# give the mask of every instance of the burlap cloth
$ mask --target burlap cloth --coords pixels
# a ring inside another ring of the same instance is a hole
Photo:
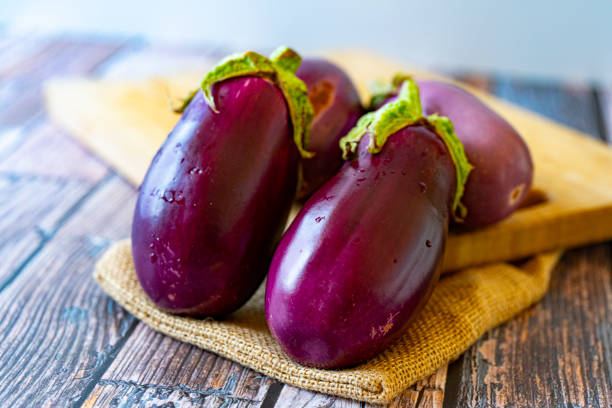
[[[157,309],[140,288],[134,270],[129,239],[117,243],[108,250],[97,263],[94,274],[96,280],[105,291],[128,311],[156,330],[180,340],[208,350],[288,384],[307,389],[373,403],[388,403],[402,390],[456,358],[486,331],[505,321],[541,298],[547,289],[551,272],[559,257],[558,252],[536,256],[519,267],[504,263],[463,270],[442,278],[419,316],[399,341],[378,356],[357,367],[341,370],[322,370],[303,367],[291,361],[282,351],[270,334],[264,316],[263,286],[245,306],[224,321],[200,320],[167,314]]]

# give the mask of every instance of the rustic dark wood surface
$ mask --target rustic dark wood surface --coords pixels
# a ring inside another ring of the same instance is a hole
[[[154,332],[121,309],[96,286],[90,275],[96,259],[113,240],[128,236],[136,189],[49,122],[42,107],[41,91],[44,80],[61,75],[138,75],[155,65],[188,67],[204,56],[225,54],[225,50],[209,47],[182,49],[155,48],[139,40],[108,39],[5,37],[0,36],[0,260],[0,406],[120,407],[363,407],[367,404],[301,390],[278,382],[215,355]],[[500,327],[490,331],[455,362],[406,390],[389,406],[398,407],[611,407],[612,399],[612,244],[605,243],[567,252],[553,275],[550,291],[541,302]],[[587,85],[462,75],[461,79],[603,140],[611,140],[612,93],[606,89]]]

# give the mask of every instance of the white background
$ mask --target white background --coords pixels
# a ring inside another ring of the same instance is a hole
[[[76,0],[0,0],[0,30],[7,32],[60,32],[111,35],[139,35],[157,42],[189,44],[200,43],[218,44],[245,49],[269,48],[282,43],[304,51],[347,47],[372,49],[422,66],[446,69],[512,74],[537,78],[604,81],[612,84],[612,0],[504,1],[487,0],[459,1],[422,0],[414,1],[303,0],[298,2],[218,0],[214,2],[193,0],[164,2],[117,0],[96,1]]]

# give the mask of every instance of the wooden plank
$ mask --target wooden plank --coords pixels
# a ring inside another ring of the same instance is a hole
[[[24,53],[25,58],[15,57],[11,68],[3,70],[1,83],[27,84],[38,93],[27,90],[28,94],[0,95],[2,102],[11,102],[11,108],[0,113],[5,127],[0,127],[0,197],[3,203],[0,222],[0,256],[3,260],[0,270],[0,367],[0,406],[68,406],[81,395],[77,391],[89,384],[90,377],[103,368],[133,323],[133,319],[117,308],[92,282],[89,275],[95,259],[104,246],[104,240],[81,235],[56,239],[57,232],[105,181],[107,169],[75,143],[41,120],[32,124],[31,119],[40,113],[40,81],[56,73],[84,73],[113,53],[106,47],[87,47],[84,42],[77,48],[65,44],[58,48],[49,45],[42,48],[47,51]],[[107,219],[98,221],[97,230],[102,231],[114,224]],[[18,105],[29,111],[21,116],[12,116],[11,111]],[[87,216],[82,224],[96,225],[95,213]],[[11,70],[18,78],[14,81],[5,74]],[[69,58],[77,59],[80,54],[82,61],[69,62]]]
[[[57,228],[68,213],[106,173],[105,167],[95,160],[88,159],[82,149],[72,142],[66,143],[66,136],[58,133],[56,129],[38,122],[23,123],[25,116],[13,117],[11,113],[14,106],[25,107],[23,100],[28,98],[27,107],[21,114],[26,114],[30,119],[39,113],[42,107],[40,95],[41,81],[55,74],[88,72],[98,63],[108,58],[118,45],[87,48],[83,42],[77,50],[63,42],[57,44],[53,40],[27,37],[7,44],[0,55],[0,123],[0,177],[0,196],[3,201],[0,238],[0,255],[5,260],[0,267],[0,289],[6,285],[20,270],[31,255],[37,251]],[[81,62],[66,63],[66,59],[76,60],[75,55],[69,53],[77,51],[84,57]],[[15,85],[17,90],[24,87],[26,92],[3,92]],[[80,180],[74,174],[83,174]],[[59,66],[54,62],[59,57]]]
[[[25,34],[26,35],[14,36],[7,36],[2,38],[2,44],[0,47],[0,77],[4,77],[3,73],[9,68],[27,61],[33,61],[36,55],[39,55],[43,49],[46,49],[53,40],[51,38],[36,36]]]
[[[443,366],[438,371],[427,378],[423,379],[412,386],[397,397],[389,406],[389,408],[414,407],[415,408],[442,408],[444,399],[448,366]]]
[[[65,39],[61,38],[50,40],[42,40],[39,45],[35,40],[35,47],[26,41],[23,47],[27,51],[14,52],[10,50],[10,55],[19,54],[13,58],[9,58],[10,63],[3,64],[4,68],[0,72],[0,123],[0,127],[13,126],[24,123],[41,112],[43,106],[41,96],[43,82],[49,78],[70,75],[77,75],[90,72],[105,59],[110,57],[118,51],[123,43],[115,41],[101,41]]]
[[[27,137],[32,128],[38,126],[40,123],[30,123],[30,124],[5,127],[0,127],[0,161],[8,155],[18,148],[18,147]]]
[[[64,63],[68,57],[75,59],[69,52],[76,50],[63,43],[58,46],[51,39],[27,38],[12,42],[3,49],[0,58],[0,123],[0,160],[0,197],[3,203],[0,224],[0,255],[4,261],[0,267],[0,290],[19,272],[24,264],[50,237],[71,210],[106,173],[105,167],[95,160],[85,159],[86,154],[72,142],[66,144],[66,135],[62,136],[52,127],[38,123],[23,124],[23,121],[38,114],[42,107],[40,96],[41,81],[57,73],[81,73],[89,71],[95,64],[109,57],[110,47],[87,48],[82,43],[79,51],[84,58],[82,62],[58,66],[52,63],[60,54]],[[20,106],[26,116],[12,117],[13,106]],[[5,93],[7,88],[15,87],[15,92]],[[83,174],[82,180],[75,178],[74,174]],[[19,91],[26,87],[25,94]],[[28,100],[24,106],[24,99]]]
[[[91,158],[77,145],[48,125],[41,125],[29,132],[26,141],[0,163],[0,199],[3,204],[0,208],[0,256],[4,261],[0,266],[0,290],[22,269],[22,264],[48,240],[62,223],[73,208],[77,207],[90,190],[106,176],[107,170],[100,162]]]
[[[437,372],[426,378],[418,382],[403,392],[387,406],[389,408],[441,408],[443,400],[446,377],[446,366],[440,368]],[[323,407],[345,408],[376,407],[373,405],[334,396],[314,392],[287,385],[284,385],[273,408],[312,408]]]
[[[0,199],[4,203],[0,208],[0,256],[4,260],[0,265],[0,289],[4,287],[20,270],[24,262],[49,239],[71,209],[75,208],[92,187],[90,184],[76,181],[59,182],[15,176],[6,176],[0,175]]]
[[[10,155],[0,162],[0,174],[8,176],[12,175],[34,179],[43,179],[54,180],[59,182],[78,181],[94,184],[103,178],[108,172],[107,167],[100,161],[58,128],[48,123],[41,122],[41,124],[28,130],[26,136],[20,144]]]
[[[277,402],[274,406],[274,408],[316,408],[320,407],[349,408],[359,408],[363,406],[369,407],[371,405],[362,404],[361,402],[338,397],[330,395],[318,393],[291,386],[285,385],[280,393]]]
[[[99,381],[83,405],[87,407],[137,406],[153,406],[157,404],[173,405],[184,407],[217,407],[260,406],[272,380],[242,366],[193,346],[186,344],[154,331],[143,324],[139,324],[134,333],[128,340],[107,371]]]
[[[49,44],[49,40],[38,38],[34,39],[29,37],[5,37],[3,46],[0,52],[0,121],[6,116],[3,109],[5,105],[18,101],[21,96],[17,85],[17,81],[12,80],[9,76],[3,73],[9,67],[20,63],[26,60],[32,60],[34,56],[42,53]],[[29,127],[24,123],[15,122],[9,125],[0,126],[0,159],[13,150],[19,143],[25,139]]]
[[[130,234],[133,214],[137,196],[136,189],[124,180],[113,173],[98,188],[65,223],[63,227],[56,233],[57,238],[84,237],[90,240],[109,243],[124,238]]]
[[[56,235],[25,267],[10,285],[0,293],[0,315],[4,316],[0,324],[0,382],[6,385],[0,390],[0,405],[5,406],[67,406],[80,401],[90,390],[116,355],[135,324],[135,320],[120,308],[98,288],[91,278],[91,271],[96,259],[109,242],[129,232],[135,194],[134,189],[116,176],[101,186],[64,225]]]
[[[0,308],[3,318],[0,324],[0,380],[4,384],[0,391],[0,401],[3,406],[66,406],[78,399],[99,366],[105,365],[114,354],[133,324],[133,318],[114,306],[114,302],[103,295],[91,280],[89,275],[100,248],[84,238],[76,238],[68,240],[55,240],[45,246],[41,252],[0,296]]]

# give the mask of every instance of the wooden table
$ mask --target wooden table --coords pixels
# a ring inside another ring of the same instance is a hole
[[[160,64],[171,67],[174,61],[197,61],[198,56],[226,53],[212,47],[177,49],[151,46],[138,39],[4,37],[0,36],[0,309],[0,407],[76,407],[80,406],[147,407],[363,407],[367,404],[306,391],[283,384],[210,353],[157,333],[122,310],[96,286],[90,275],[95,261],[110,242],[128,235],[137,190],[47,120],[40,95],[43,81],[54,76],[139,74],[144,66]],[[399,407],[612,407],[612,244],[604,243],[567,252],[555,271],[549,292],[542,301],[510,322],[487,333],[458,360],[403,392],[390,406]],[[612,92],[591,85],[464,75],[457,77],[600,139],[612,139]]]

